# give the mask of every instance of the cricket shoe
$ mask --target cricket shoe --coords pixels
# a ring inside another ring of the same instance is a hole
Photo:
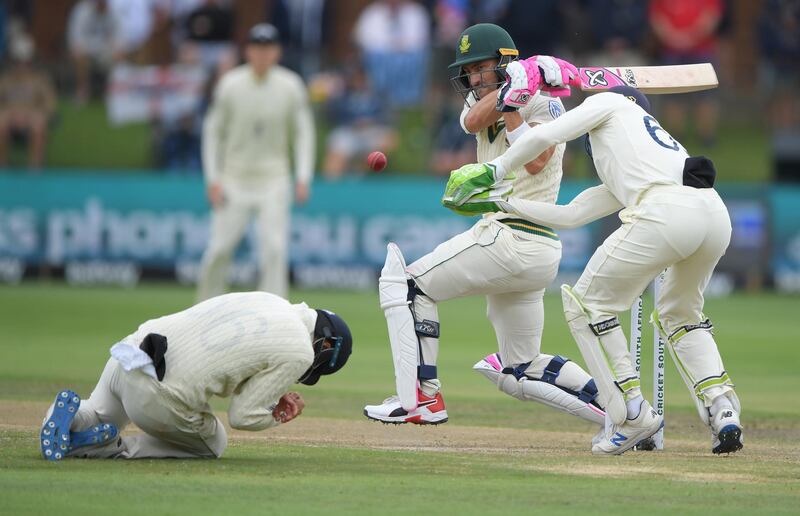
[[[441,393],[437,392],[435,396],[430,397],[417,388],[418,402],[417,408],[411,411],[407,411],[402,407],[398,396],[392,396],[386,399],[379,405],[369,405],[364,408],[364,414],[367,418],[389,424],[399,424],[410,423],[422,425],[437,425],[449,421]]]
[[[632,449],[636,451],[653,451],[657,449],[655,441],[652,436],[647,438],[640,440]],[[605,427],[601,427],[599,431],[594,435],[591,441],[591,445],[592,447],[596,444],[600,443],[602,440],[606,438],[606,431]]]
[[[712,419],[711,425],[712,437],[712,453],[716,454],[733,453],[743,448],[743,441],[742,428],[738,414],[733,408],[724,408],[717,413]]]
[[[628,419],[620,425],[612,424],[605,434],[605,438],[592,446],[592,453],[598,455],[619,455],[632,448],[642,441],[653,436],[664,424],[663,417],[659,416],[646,400],[643,400],[638,416],[632,420]]]
[[[104,444],[114,439],[118,434],[118,430],[116,426],[112,424],[107,423],[97,425],[87,430],[70,433],[70,443],[68,451],[83,447]]]
[[[71,390],[65,390],[58,393],[55,399],[52,411],[44,423],[40,435],[40,441],[42,456],[47,460],[54,461],[61,460],[69,451],[71,442],[70,435],[70,426],[80,406],[80,397]]]

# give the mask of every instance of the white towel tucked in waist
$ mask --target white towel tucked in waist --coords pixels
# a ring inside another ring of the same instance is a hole
[[[137,369],[157,380],[157,375],[151,357],[139,348],[131,345],[125,340],[115,344],[110,350],[111,356],[119,362],[125,371],[131,371]]]

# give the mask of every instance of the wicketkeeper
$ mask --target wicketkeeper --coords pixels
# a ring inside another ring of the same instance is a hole
[[[59,460],[66,457],[115,458],[219,458],[227,446],[227,432],[208,404],[213,396],[231,397],[228,413],[229,426],[236,429],[258,431],[291,421],[302,412],[305,403],[299,393],[288,391],[293,383],[316,384],[321,375],[333,374],[345,365],[352,350],[352,336],[345,322],[331,311],[310,309],[305,303],[294,304],[269,293],[252,292],[227,294],[210,299],[183,311],[145,322],[133,333],[112,347],[111,354],[99,381],[88,400],[83,401],[71,390],[60,391],[45,418],[40,435],[41,453],[46,460]],[[143,434],[120,437],[119,433],[132,421]]]
[[[714,189],[714,165],[705,158],[694,158],[652,117],[646,96],[631,87],[620,87],[592,96],[559,119],[527,131],[505,154],[486,164],[468,165],[452,173],[443,202],[447,207],[505,213],[550,226],[574,227],[620,211],[621,227],[611,234],[595,252],[575,286],[562,286],[564,309],[569,327],[599,388],[599,399],[610,421],[605,437],[591,448],[597,454],[621,454],[660,429],[664,421],[642,397],[639,382],[617,314],[627,309],[658,273],[666,269],[665,279],[652,319],[665,340],[703,420],[711,428],[713,453],[729,453],[742,449],[742,429],[739,418],[740,404],[713,337],[711,321],[703,314],[703,292],[716,265],[730,243],[731,225],[726,207]],[[602,184],[584,191],[567,207],[510,197],[504,191],[507,174],[551,146],[584,136]],[[535,57],[508,67],[509,82],[500,94],[498,105],[518,106],[543,84]],[[577,72],[571,64],[560,62],[567,71]]]
[[[406,267],[400,248],[390,243],[380,279],[380,302],[386,317],[393,358],[397,393],[378,405],[367,405],[363,411],[368,418],[388,423],[440,424],[448,419],[436,368],[440,333],[437,303],[464,296],[486,295],[487,315],[495,330],[499,351],[484,358],[473,367],[505,393],[520,400],[538,402],[600,425],[605,420],[601,404],[597,404],[595,382],[580,366],[564,357],[540,352],[544,320],[543,297],[545,288],[554,280],[562,253],[558,234],[548,227],[502,213],[486,215],[471,228],[436,247],[432,252]],[[513,41],[505,30],[493,24],[479,24],[464,30],[458,41],[452,66],[454,87],[466,99],[460,122],[464,131],[476,136],[478,158],[484,162],[503,155],[509,144],[522,136],[536,124],[551,123],[565,112],[560,100],[535,91],[520,109],[508,106],[500,112],[495,109],[500,85],[505,84],[505,68],[519,56]],[[505,182],[506,193],[512,188],[519,197],[553,204],[557,199],[562,171],[563,144],[548,146],[513,167],[516,179]],[[544,57],[540,62],[555,91],[564,86],[566,80],[556,60]]]

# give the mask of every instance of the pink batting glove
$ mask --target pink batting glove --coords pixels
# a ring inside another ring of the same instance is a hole
[[[529,63],[525,61],[515,61],[506,66],[505,70],[506,74],[506,83],[501,89],[497,100],[496,109],[499,111],[512,111],[525,106],[539,89],[542,80],[538,66],[534,63]]]
[[[554,96],[568,96],[570,92],[569,86],[580,86],[580,81],[577,67],[564,60],[550,56],[538,55],[524,61],[530,61],[541,70],[541,89],[549,93]]]

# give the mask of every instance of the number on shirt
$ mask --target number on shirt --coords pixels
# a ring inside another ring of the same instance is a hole
[[[643,119],[645,127],[650,135],[655,141],[656,143],[665,148],[676,151],[680,149],[679,143],[665,130],[660,126],[655,118],[651,116],[645,116]],[[665,141],[660,134],[667,140]]]

